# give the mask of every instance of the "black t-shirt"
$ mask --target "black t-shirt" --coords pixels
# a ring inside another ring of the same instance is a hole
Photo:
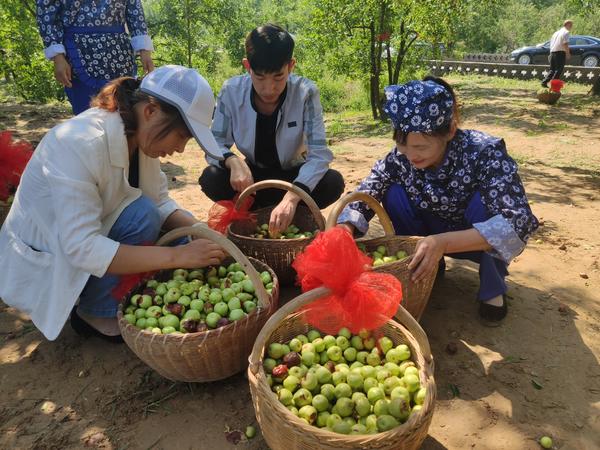
[[[279,158],[276,145],[276,133],[278,114],[282,104],[285,99],[287,91],[287,86],[280,97],[278,105],[274,112],[270,115],[261,114],[257,109],[254,102],[255,91],[252,89],[251,101],[253,108],[257,112],[256,127],[255,150],[255,160],[258,166],[268,168],[274,168],[281,169]]]
[[[130,162],[128,178],[129,185],[133,187],[139,188],[139,158],[138,149],[136,149],[131,157]]]

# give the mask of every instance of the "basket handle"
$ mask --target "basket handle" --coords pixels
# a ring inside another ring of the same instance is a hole
[[[377,200],[368,194],[358,191],[354,191],[341,198],[333,207],[327,219],[326,226],[326,230],[336,226],[338,218],[344,208],[350,203],[357,201],[365,202],[375,213],[378,217],[384,230],[386,236],[395,236],[395,229],[386,211]]]
[[[265,180],[253,184],[245,189],[240,195],[236,203],[235,208],[238,209],[242,206],[244,200],[249,196],[260,190],[271,188],[275,188],[285,190],[294,193],[300,197],[308,207],[315,219],[320,230],[325,230],[325,221],[321,212],[318,206],[310,195],[309,195],[302,189],[296,186],[291,183],[280,180]]]
[[[249,277],[255,287],[256,295],[261,306],[268,309],[271,305],[271,297],[267,292],[257,271],[244,254],[234,244],[219,233],[208,228],[205,224],[198,223],[193,226],[183,227],[174,229],[165,234],[157,241],[156,245],[164,245],[182,237],[191,236],[207,239],[217,244],[221,247],[238,262],[240,263]]]
[[[259,369],[263,350],[263,344],[275,330],[280,322],[286,317],[302,307],[307,305],[318,299],[331,294],[331,290],[324,287],[320,287],[304,293],[290,301],[277,310],[268,320],[259,333],[255,341],[249,360],[249,366],[252,372],[256,375]],[[428,364],[432,361],[431,349],[426,335],[424,331],[418,323],[403,307],[399,307],[397,314],[401,317],[401,322],[417,340],[422,347],[424,358]]]

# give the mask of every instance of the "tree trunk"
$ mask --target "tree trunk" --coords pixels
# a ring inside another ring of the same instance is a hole
[[[379,119],[378,97],[379,99],[379,83],[377,71],[376,54],[376,43],[375,28],[373,22],[371,22],[370,27],[370,96],[370,100],[372,111],[373,119]]]

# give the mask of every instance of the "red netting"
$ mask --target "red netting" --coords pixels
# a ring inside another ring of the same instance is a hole
[[[402,298],[401,283],[394,276],[370,271],[372,259],[359,250],[349,232],[342,228],[336,227],[325,232],[318,233],[314,241],[294,261],[293,266],[298,275],[298,281],[304,292],[323,285],[334,291],[330,296],[317,300],[304,309],[305,321],[324,332],[334,334],[342,327],[346,327],[356,334],[362,329],[372,330],[385,324],[396,312]]]
[[[219,201],[214,204],[209,211],[207,224],[212,229],[221,233],[225,233],[228,225],[235,221],[242,220],[247,220],[256,221],[256,215],[249,212],[254,200],[252,196],[247,197],[239,210],[235,210],[235,204],[239,196],[239,193],[233,200]]]
[[[144,279],[148,279],[155,275],[158,271],[149,271],[149,272],[121,275],[118,284],[112,289],[111,294],[113,298],[117,299],[117,301],[124,301],[126,296],[132,291],[132,289]],[[150,242],[145,242],[140,245],[149,246],[154,244]],[[154,292],[147,292],[153,296],[154,296]]]
[[[0,132],[0,201],[6,201],[14,192],[19,184],[21,175],[33,153],[31,145],[27,141],[13,142],[11,131]]]
[[[554,79],[550,80],[550,90],[553,92],[560,92],[563,87],[564,87],[565,83],[565,82],[559,79]]]

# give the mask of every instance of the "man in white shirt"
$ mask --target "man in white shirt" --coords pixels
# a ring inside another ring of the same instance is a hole
[[[550,41],[550,54],[549,58],[550,64],[550,70],[542,81],[542,87],[548,87],[548,82],[552,79],[560,79],[565,65],[566,60],[570,58],[569,42],[570,34],[573,24],[572,20],[564,20],[563,27],[554,33]]]

